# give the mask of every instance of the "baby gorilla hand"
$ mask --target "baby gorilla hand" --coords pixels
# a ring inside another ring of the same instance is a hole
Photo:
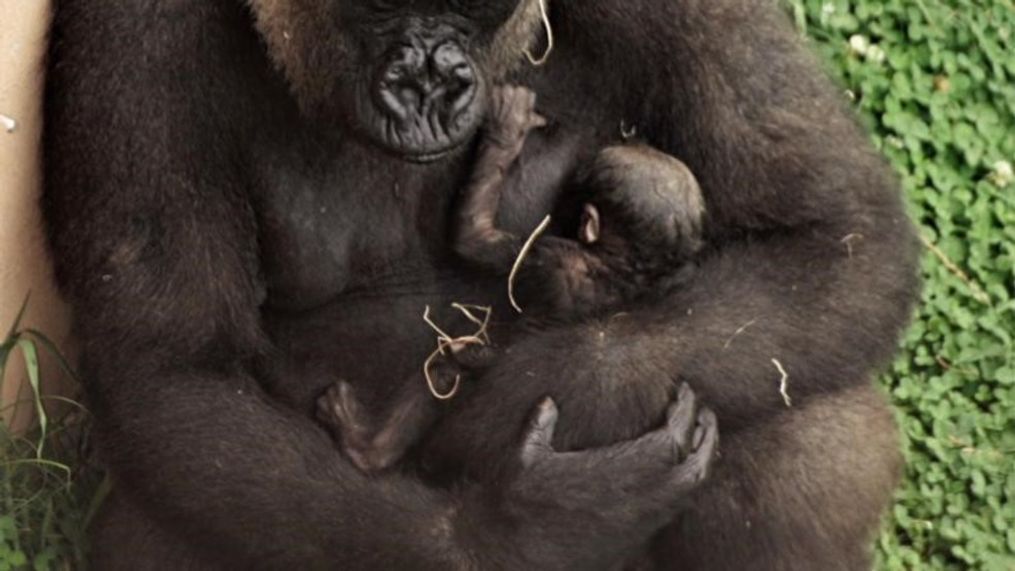
[[[504,151],[505,166],[514,160],[521,151],[529,131],[546,125],[546,120],[535,111],[536,94],[525,87],[506,85],[492,88],[490,107],[486,125],[486,143],[498,147]]]

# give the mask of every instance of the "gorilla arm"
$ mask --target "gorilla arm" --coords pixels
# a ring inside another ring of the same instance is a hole
[[[711,245],[692,284],[677,291],[668,302],[645,310],[617,326],[617,344],[639,343],[695,388],[716,411],[726,431],[786,406],[780,391],[780,365],[788,374],[787,394],[799,403],[811,395],[866,381],[871,370],[889,358],[916,293],[916,244],[893,177],[873,150],[775,2],[758,0],[558,2],[551,16],[558,38],[546,72],[552,78],[554,61],[582,60],[583,69],[608,70],[617,76],[572,90],[582,97],[609,98],[624,125],[636,127],[648,143],[687,162],[701,183],[707,204],[706,241]],[[603,103],[584,101],[568,108],[598,109]],[[536,92],[552,94],[554,82],[543,88],[536,81]]]
[[[158,524],[193,547],[197,558],[237,568],[531,568],[535,566],[586,568],[635,548],[672,517],[679,499],[703,477],[712,445],[682,464],[691,434],[684,425],[668,425],[622,447],[558,455],[545,441],[554,424],[551,406],[531,428],[525,466],[504,489],[433,490],[408,475],[368,478],[343,459],[325,433],[308,419],[270,399],[253,376],[252,360],[271,351],[261,330],[259,307],[265,297],[259,275],[256,221],[246,193],[244,144],[262,116],[251,96],[267,89],[256,67],[259,49],[239,5],[198,1],[103,4],[66,1],[56,15],[47,107],[45,210],[58,280],[76,309],[76,331],[82,343],[82,368],[104,458],[121,492]],[[134,569],[161,564],[146,557],[145,545],[126,543],[102,547],[122,550]]]

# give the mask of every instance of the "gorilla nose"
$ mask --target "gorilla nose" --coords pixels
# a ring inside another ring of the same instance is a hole
[[[467,107],[475,93],[476,73],[462,47],[455,41],[447,41],[433,46],[421,45],[405,46],[397,50],[384,71],[380,87],[381,100],[385,109],[404,121],[414,117],[427,117],[436,111],[450,117]]]

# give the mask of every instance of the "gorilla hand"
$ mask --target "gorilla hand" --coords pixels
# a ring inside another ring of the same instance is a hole
[[[541,548],[539,558],[549,557],[568,566],[579,562],[587,568],[609,568],[605,563],[614,558],[619,560],[644,544],[656,531],[672,521],[686,499],[709,475],[718,445],[717,421],[713,411],[700,406],[691,389],[686,384],[680,387],[678,400],[668,408],[665,426],[636,439],[597,449],[567,452],[556,451],[551,443],[560,412],[550,397],[538,405],[523,440],[520,456],[521,468],[509,486],[504,504],[519,520],[539,522],[529,532],[543,536],[532,541]],[[559,522],[583,522],[583,529],[557,541],[547,540],[545,535],[562,527]],[[562,552],[547,555],[547,545],[553,545]]]

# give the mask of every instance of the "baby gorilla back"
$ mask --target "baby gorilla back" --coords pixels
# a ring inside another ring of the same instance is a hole
[[[633,343],[622,348],[608,340],[638,327],[623,313],[604,320],[591,322],[577,330],[549,330],[530,336],[506,349],[495,366],[478,379],[464,384],[462,394],[419,448],[419,460],[423,468],[440,483],[452,484],[463,478],[489,483],[505,477],[518,467],[518,437],[522,435],[534,403],[548,396],[556,401],[560,414],[552,445],[559,452],[599,447],[630,439],[663,424],[667,408],[677,394],[677,387],[661,365],[666,360],[646,353],[645,346]],[[572,355],[571,365],[567,369],[551,366],[548,356],[563,353]]]

